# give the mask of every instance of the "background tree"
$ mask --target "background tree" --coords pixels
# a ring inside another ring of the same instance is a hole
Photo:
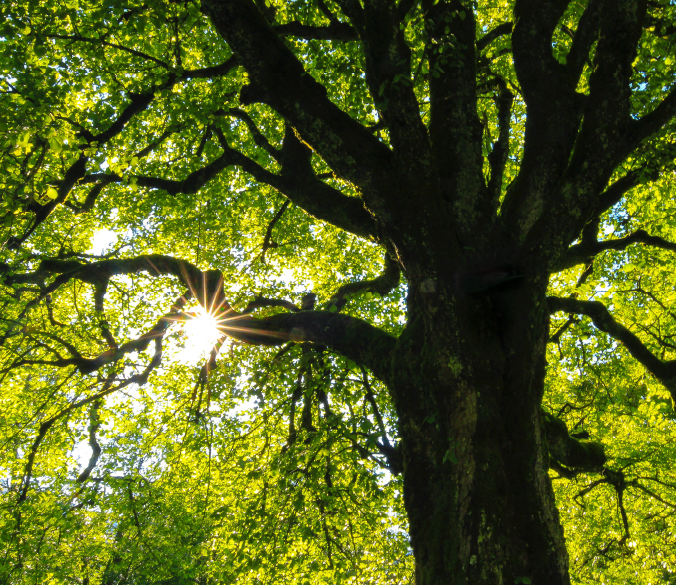
[[[481,2],[390,0],[232,0],[116,2],[4,2],[0,110],[2,133],[2,408],[3,473],[0,571],[4,582],[105,583],[555,583],[583,582],[664,583],[676,580],[674,443],[676,380],[674,152],[676,3],[672,0],[526,0]]]

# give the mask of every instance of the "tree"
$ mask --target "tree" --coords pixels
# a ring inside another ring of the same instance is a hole
[[[577,581],[674,582],[675,482],[669,463],[674,456],[676,377],[673,253],[676,249],[673,196],[676,104],[674,0],[520,0],[496,2],[385,0],[233,0],[109,2],[67,0],[62,3],[8,2],[3,6],[2,145],[2,405],[4,581],[106,583],[365,582],[468,583],[569,583],[571,570]],[[217,333],[201,367],[185,362],[185,330],[206,312],[216,321]]]

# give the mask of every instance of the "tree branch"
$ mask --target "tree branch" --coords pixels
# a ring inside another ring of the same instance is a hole
[[[236,56],[232,56],[226,60],[226,61],[219,65],[204,68],[195,70],[187,70],[182,73],[181,78],[182,79],[210,78],[224,76],[237,66],[238,62]]]
[[[117,49],[148,61],[154,62],[155,63],[166,69],[171,69],[171,66],[167,63],[143,52],[120,45],[115,43],[111,43],[99,38],[90,38],[77,35],[44,34],[45,38],[56,39],[69,40],[88,43]]]
[[[501,194],[505,166],[509,155],[509,139],[512,104],[515,96],[509,91],[505,82],[501,78],[496,80],[498,84],[499,90],[496,100],[498,111],[498,123],[499,131],[498,140],[492,145],[492,149],[488,156],[490,171],[490,179],[487,186],[489,196],[488,200],[489,206],[488,217],[493,217],[497,208]]]
[[[152,101],[155,95],[154,89],[144,94],[129,94],[130,98],[130,102],[122,111],[116,120],[104,131],[96,135],[90,135],[87,131],[83,131],[83,135],[89,143],[97,142],[99,146],[105,144],[112,138],[118,135],[124,129],[126,125],[133,117],[146,109]]]
[[[36,455],[42,442],[53,425],[58,421],[81,407],[98,401],[110,394],[133,384],[142,385],[146,383],[149,375],[159,363],[159,359],[154,358],[142,373],[131,376],[114,387],[115,377],[114,372],[108,375],[100,391],[88,397],[72,403],[42,423],[39,428],[38,433],[28,454],[21,487],[17,503],[20,504],[26,500],[31,480]],[[156,349],[155,356],[161,355],[162,347],[162,340],[158,338],[155,342]]]
[[[265,264],[265,255],[268,249],[278,247],[277,243],[272,240],[272,232],[275,226],[288,208],[291,202],[287,199],[283,204],[269,223],[266,230],[261,253],[259,257],[262,263]]]
[[[570,0],[517,0],[515,4],[515,24],[512,36],[514,65],[527,108],[523,158],[518,175],[507,190],[501,210],[508,237],[515,242],[523,242],[534,226],[540,228],[535,238],[539,243],[550,234],[545,232],[551,225],[549,218],[542,220],[543,215],[548,212],[570,160],[570,154],[575,146],[586,97],[576,93],[566,80],[565,69],[554,57],[552,50],[552,35]],[[557,210],[564,218],[565,212]]]
[[[253,138],[256,145],[263,149],[276,161],[280,162],[280,151],[273,147],[255,124],[247,112],[238,108],[231,108],[228,110],[222,112],[222,115],[228,116],[232,116],[243,121],[246,125]]]
[[[488,32],[480,39],[476,40],[476,49],[478,53],[482,52],[486,47],[499,37],[512,34],[513,24],[510,20],[509,22],[505,22],[498,25]]]
[[[671,508],[676,510],[676,504],[670,502],[666,500],[651,490],[642,485],[637,482],[633,482],[635,483],[629,484],[629,487],[634,487],[642,491],[651,497],[665,505]]]
[[[566,74],[570,87],[575,88],[583,71],[585,64],[589,62],[589,56],[590,50],[594,42],[598,37],[602,4],[603,0],[590,0],[585,9],[578,23],[573,39],[571,48],[566,58]]]
[[[636,169],[628,172],[623,176],[607,187],[605,191],[600,195],[596,209],[594,213],[594,217],[598,217],[603,213],[618,203],[628,191],[640,183],[642,169]]]
[[[231,149],[230,148],[210,163],[199,169],[190,173],[185,179],[180,180],[168,179],[138,175],[134,176],[137,185],[141,187],[146,187],[164,190],[170,194],[175,195],[180,193],[189,194],[195,194],[206,184],[221,173],[225,169],[238,163],[244,156]],[[118,175],[114,175],[114,182],[122,182],[123,178]]]
[[[296,138],[292,129],[287,128],[283,149],[278,155],[282,165],[281,175],[274,174],[240,152],[230,148],[222,132],[217,128],[215,132],[224,151],[220,156],[204,167],[189,174],[186,178],[181,180],[137,175],[131,176],[137,186],[163,190],[173,195],[181,193],[193,194],[197,192],[206,184],[229,166],[238,166],[248,173],[257,181],[272,186],[296,205],[315,218],[325,221],[339,228],[364,238],[376,239],[376,224],[359,199],[346,196],[317,178],[310,163],[311,151]],[[91,180],[98,180],[102,184],[101,188],[110,182],[121,183],[124,179],[120,175],[110,173],[101,175],[91,176]],[[95,196],[99,190],[89,195]]]
[[[554,271],[560,271],[579,264],[588,264],[593,257],[602,252],[608,250],[623,250],[635,243],[640,243],[676,252],[676,244],[657,236],[651,236],[646,231],[641,229],[623,238],[602,241],[582,242],[569,248],[568,251]]]
[[[304,341],[322,344],[371,369],[377,377],[385,381],[389,380],[390,356],[397,338],[359,319],[326,311],[303,311],[293,314],[280,314],[263,318],[255,318],[235,311],[225,298],[222,274],[218,271],[202,271],[187,261],[159,255],[146,255],[128,259],[104,260],[88,264],[73,260],[43,260],[35,273],[44,277],[54,273],[59,275],[32,304],[37,303],[47,294],[74,278],[94,285],[105,282],[115,275],[147,272],[152,276],[167,274],[177,277],[189,290],[174,303],[170,312],[161,318],[149,331],[138,338],[111,349],[92,359],[75,356],[47,363],[62,367],[73,365],[83,374],[92,373],[107,364],[117,361],[127,353],[144,350],[152,340],[161,340],[168,326],[178,318],[188,298],[194,296],[205,309],[216,315],[220,322],[219,329],[226,335],[252,344],[274,346],[290,341]],[[5,283],[11,285],[14,281],[12,276],[6,276]]]
[[[547,297],[551,313],[561,311],[586,315],[591,318],[594,325],[599,329],[623,344],[632,356],[638,361],[670,391],[672,397],[676,402],[676,360],[662,361],[651,352],[635,334],[614,319],[603,304],[597,301],[585,301],[568,298]]]
[[[371,239],[377,239],[377,230],[375,221],[359,199],[346,196],[336,189],[319,180],[312,169],[311,160],[312,151],[298,139],[291,127],[287,125],[282,150],[282,166],[281,177],[271,176],[266,181],[265,174],[254,162],[241,167],[255,178],[273,186],[286,196],[297,206],[303,209],[312,216],[359,236]]]
[[[21,237],[17,238],[13,236],[8,239],[7,243],[8,249],[19,249],[28,238],[47,218],[58,205],[64,202],[75,185],[86,174],[86,164],[89,158],[81,154],[77,160],[69,167],[64,176],[57,189],[57,197],[44,205],[40,205],[33,209],[35,215],[30,226]]]
[[[568,473],[576,474],[581,471],[601,471],[607,460],[603,446],[599,443],[586,440],[579,440],[570,435],[565,422],[555,417],[549,413],[543,412],[543,418],[550,458],[550,467],[555,461],[560,466],[552,466],[564,476]],[[569,469],[561,469],[560,465],[564,465]]]
[[[368,368],[380,379],[386,383],[391,381],[390,375],[391,357],[396,341],[395,337],[357,318],[337,313],[325,311],[303,311],[295,313],[285,313],[259,319],[241,315],[237,315],[226,319],[220,327],[225,334],[238,340],[257,345],[278,346],[290,341],[316,343],[324,345],[346,357]]]
[[[248,303],[245,309],[242,310],[240,314],[245,315],[249,314],[258,308],[277,307],[281,307],[286,309],[291,312],[298,312],[302,310],[290,301],[283,299],[274,299],[262,297],[257,297]]]
[[[364,9],[358,0],[336,0],[336,2],[343,12],[349,19],[354,27],[358,32],[360,36],[363,36],[365,32],[365,16]]]
[[[629,141],[630,145],[628,149],[633,150],[638,144],[658,131],[669,121],[676,116],[676,86],[674,86],[665,98],[650,112],[637,121],[631,121]]]
[[[554,196],[527,238],[526,248],[533,250],[539,245],[552,259],[562,254],[586,223],[596,216],[601,205],[608,205],[599,196],[618,164],[638,146],[636,128],[631,117],[631,96],[630,77],[645,14],[645,3],[640,0],[623,0],[612,5],[603,3],[600,34],[594,58],[594,68],[589,83],[589,95],[586,100],[584,116],[573,151],[561,180],[553,191]],[[542,241],[549,241],[549,246],[541,246]],[[632,181],[630,176],[624,183]]]
[[[535,106],[539,109],[545,105],[559,100],[550,100],[562,80],[563,68],[554,58],[551,47],[551,41],[553,33],[570,0],[516,0],[514,7],[515,22],[512,34],[512,43],[515,69],[528,108]]]
[[[97,439],[96,434],[101,425],[101,420],[98,411],[101,404],[100,400],[92,403],[89,416],[90,422],[88,430],[89,432],[89,444],[92,450],[91,456],[87,466],[80,474],[76,480],[77,483],[84,483],[89,477],[96,465],[100,456],[102,449]]]
[[[43,205],[38,206],[31,210],[35,212],[35,216],[31,225],[20,238],[12,237],[8,240],[7,245],[10,249],[18,249],[42,223],[46,220],[56,207],[64,202],[77,182],[85,176],[88,159],[83,153],[68,169],[58,187],[56,197],[51,201]],[[155,90],[141,95],[130,94],[131,102],[122,111],[116,120],[104,131],[96,135],[83,128],[79,133],[88,143],[97,142],[99,146],[107,142],[121,132],[133,116],[146,109],[154,97]],[[99,193],[93,193],[92,197],[96,197]]]
[[[285,24],[273,26],[273,30],[280,36],[291,36],[308,40],[331,40],[348,42],[355,41],[359,39],[357,32],[350,24],[341,22],[334,20],[329,26],[321,27],[309,25],[305,25],[297,21],[292,22]]]
[[[348,283],[340,287],[334,294],[325,306],[325,310],[339,312],[345,305],[352,295],[369,292],[373,292],[385,297],[399,284],[400,274],[399,264],[388,255],[385,255],[385,267],[383,273],[374,279],[370,280]]]
[[[130,93],[130,103],[122,109],[118,117],[106,130],[96,134],[72,120],[67,120],[79,128],[78,135],[85,139],[89,145],[95,144],[99,147],[105,144],[124,130],[129,121],[138,114],[148,108],[158,90],[170,88],[179,80],[186,80],[196,78],[210,78],[225,75],[237,65],[237,57],[231,57],[222,64],[217,66],[185,71],[179,75],[172,73],[169,79],[161,85],[141,94]],[[67,197],[75,185],[85,177],[87,157],[81,154],[77,161],[73,163],[66,173],[57,190],[57,197],[43,205],[35,205],[29,210],[35,212],[35,217],[31,225],[21,237],[10,237],[7,242],[9,249],[18,249],[47,218],[59,204],[65,204],[78,213],[88,211],[95,203],[103,188],[113,180],[106,180],[92,188],[83,205],[79,207],[66,202]],[[156,144],[148,147],[137,156],[141,158],[156,146]],[[165,132],[163,137],[171,133]]]
[[[632,72],[632,63],[636,54],[638,41],[642,32],[642,24],[645,13],[645,4],[639,0],[622,0],[613,5],[604,3],[601,12],[601,29],[594,60],[594,69],[589,81],[589,95],[586,102],[584,119],[570,166],[587,181],[595,174],[599,180],[607,179],[617,163],[637,146],[636,138],[629,141],[631,89],[629,83]]]
[[[405,180],[413,180],[420,184],[431,183],[432,161],[428,134],[420,114],[420,107],[413,89],[411,74],[411,51],[405,39],[404,31],[400,28],[398,10],[395,2],[369,2],[364,4],[362,29],[360,33],[365,59],[366,81],[372,98],[389,131],[390,143],[394,152],[395,168],[401,172],[396,174]],[[393,189],[390,198],[395,194]]]
[[[475,241],[479,235],[484,235],[488,232],[477,228],[486,219],[478,212],[486,196],[483,173],[482,144],[483,129],[477,114],[476,69],[476,22],[473,8],[470,3],[454,0],[450,2],[438,2],[429,8],[426,17],[430,23],[430,37],[435,46],[443,47],[443,51],[428,51],[429,71],[430,116],[429,131],[439,188],[443,199],[452,204],[455,227],[463,241]]]
[[[390,156],[389,150],[363,126],[337,107],[328,99],[325,88],[305,72],[302,65],[271,27],[251,0],[230,0],[226,2],[203,0],[202,9],[237,56],[238,61],[248,72],[249,84],[242,89],[240,100],[244,105],[259,102],[268,104],[285,118],[340,176],[360,186],[373,185],[374,176],[380,175]]]

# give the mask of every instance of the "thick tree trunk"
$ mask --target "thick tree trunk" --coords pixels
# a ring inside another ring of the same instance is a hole
[[[410,322],[397,344],[392,389],[400,420],[404,466],[404,493],[416,566],[417,585],[528,583],[553,585],[569,583],[567,554],[548,475],[548,454],[540,406],[543,393],[548,316],[545,298],[546,278],[530,278],[512,284],[512,290],[495,289],[478,293],[463,293],[451,284],[410,283],[409,304]]]

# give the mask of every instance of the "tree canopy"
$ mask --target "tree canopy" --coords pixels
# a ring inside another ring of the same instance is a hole
[[[0,583],[122,584],[244,583],[439,583],[424,563],[435,556],[411,526],[422,492],[412,481],[424,456],[463,478],[489,461],[467,464],[459,402],[447,408],[440,395],[401,391],[404,382],[419,389],[441,381],[475,402],[492,395],[494,384],[462,351],[441,354],[430,338],[473,355],[500,356],[498,379],[523,371],[519,384],[541,377],[544,391],[533,390],[533,429],[524,433],[544,450],[527,458],[549,471],[569,559],[561,570],[576,583],[676,583],[676,283],[673,266],[676,249],[676,2],[672,0],[421,0],[177,0],[21,2],[8,0],[1,7],[0,50],[0,341],[0,469]],[[527,306],[548,315],[547,344],[528,366],[511,347],[540,323]],[[539,583],[528,562],[507,557],[499,570],[515,583]],[[457,575],[469,575],[484,551],[475,533]],[[476,415],[476,427],[512,412],[497,398]],[[480,319],[490,312],[506,333],[496,342]],[[433,471],[428,485],[456,486]],[[523,329],[509,327],[523,315]]]

